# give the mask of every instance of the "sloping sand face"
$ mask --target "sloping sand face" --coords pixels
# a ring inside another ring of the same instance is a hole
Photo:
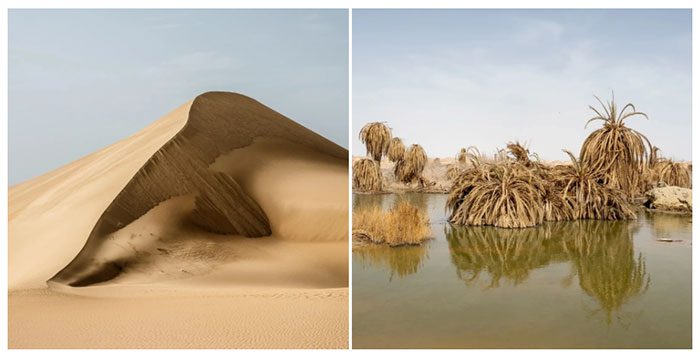
[[[347,347],[347,218],[347,151],[246,96],[228,93],[206,93],[131,137],[58,170],[10,189],[9,249],[10,319],[10,347]],[[179,344],[174,342],[188,326],[171,327],[158,338],[149,338],[127,330],[128,320],[109,309],[110,305],[138,315],[139,329],[146,329],[150,320],[154,325],[184,315],[177,309],[200,305],[198,321],[211,317],[212,327],[198,326],[196,341]],[[271,326],[261,326],[256,312],[286,322]],[[291,334],[287,338],[269,332],[275,326]],[[86,316],[86,320],[62,322],[62,318]],[[309,321],[312,313],[323,316],[323,321]],[[160,302],[163,311],[146,311]],[[266,299],[260,302],[247,301],[251,295]],[[51,290],[41,290],[50,278]],[[104,336],[79,335],[98,332]],[[256,340],[243,341],[247,334]],[[221,321],[231,321],[222,329]],[[56,332],[57,326],[69,331]]]

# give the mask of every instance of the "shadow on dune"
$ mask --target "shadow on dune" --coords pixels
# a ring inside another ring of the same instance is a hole
[[[98,259],[96,254],[108,247],[113,235],[133,223],[159,205],[168,204],[170,199],[186,196],[191,199],[176,211],[186,211],[185,218],[179,221],[190,225],[196,224],[200,231],[213,234],[237,235],[248,238],[269,236],[274,228],[262,206],[238,180],[220,169],[212,170],[211,166],[218,158],[235,150],[249,146],[259,139],[273,139],[311,150],[347,162],[347,150],[331,142],[256,101],[243,95],[221,92],[210,92],[198,96],[192,103],[186,123],[182,129],[150,158],[131,179],[98,219],[83,248],[72,261],[48,281],[73,286],[86,286],[110,280],[120,275],[135,260],[118,256],[107,261]]]

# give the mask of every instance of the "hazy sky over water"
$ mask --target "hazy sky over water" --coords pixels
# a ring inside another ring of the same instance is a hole
[[[347,148],[348,88],[348,23],[346,10],[9,10],[9,183],[14,184],[46,172],[86,155],[132,134],[201,93],[212,90],[235,91],[249,96]]]
[[[454,156],[460,148],[474,145],[488,154],[512,139],[526,142],[545,159],[567,159],[561,148],[578,151],[585,137],[602,123],[592,123],[584,130],[585,122],[594,115],[587,105],[598,105],[593,95],[608,99],[614,89],[618,104],[633,103],[650,117],[629,119],[628,125],[644,133],[666,156],[686,160],[691,160],[691,10],[353,10],[353,154],[364,155],[365,149],[356,137],[362,125],[371,121],[386,121],[405,142],[422,144],[430,156]]]

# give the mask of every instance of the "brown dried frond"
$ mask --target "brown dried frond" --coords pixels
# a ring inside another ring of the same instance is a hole
[[[397,162],[403,159],[404,154],[406,150],[402,140],[397,137],[395,137],[390,140],[387,156],[388,155],[389,160],[393,162]]]
[[[359,138],[366,147],[368,156],[372,157],[375,161],[380,162],[383,156],[387,154],[392,136],[391,135],[391,131],[383,122],[371,122],[362,127],[359,134]]]
[[[395,164],[394,170],[394,174],[397,180],[404,183],[411,183],[416,180],[420,180],[427,161],[427,156],[422,146],[413,143],[406,151],[403,158]]]
[[[521,164],[513,161],[490,164],[473,161],[475,166],[462,172],[454,182],[450,191],[446,207],[451,210],[450,222],[463,225],[489,225],[508,228],[517,228],[535,226],[545,221],[545,207],[544,201],[547,185],[543,179],[532,170]]]
[[[594,171],[606,170],[602,179],[605,184],[613,188],[621,190],[628,196],[635,196],[644,190],[643,172],[648,160],[647,156],[651,145],[648,139],[641,133],[626,126],[625,120],[636,115],[647,117],[644,113],[636,111],[634,105],[630,103],[626,105],[619,111],[613,95],[612,100],[605,105],[597,96],[596,98],[603,108],[598,110],[592,106],[588,107],[595,112],[596,116],[588,120],[587,124],[594,121],[603,121],[603,127],[592,132],[583,143],[580,153],[580,161]]]
[[[382,191],[382,177],[378,162],[376,162],[370,159],[364,158],[353,163],[352,171],[353,175],[353,190],[360,192],[378,192]]]

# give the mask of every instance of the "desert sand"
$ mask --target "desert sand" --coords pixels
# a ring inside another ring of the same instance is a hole
[[[204,93],[130,137],[72,163],[9,189],[8,304],[10,348],[347,348],[348,316],[347,151],[252,99],[233,93]]]

